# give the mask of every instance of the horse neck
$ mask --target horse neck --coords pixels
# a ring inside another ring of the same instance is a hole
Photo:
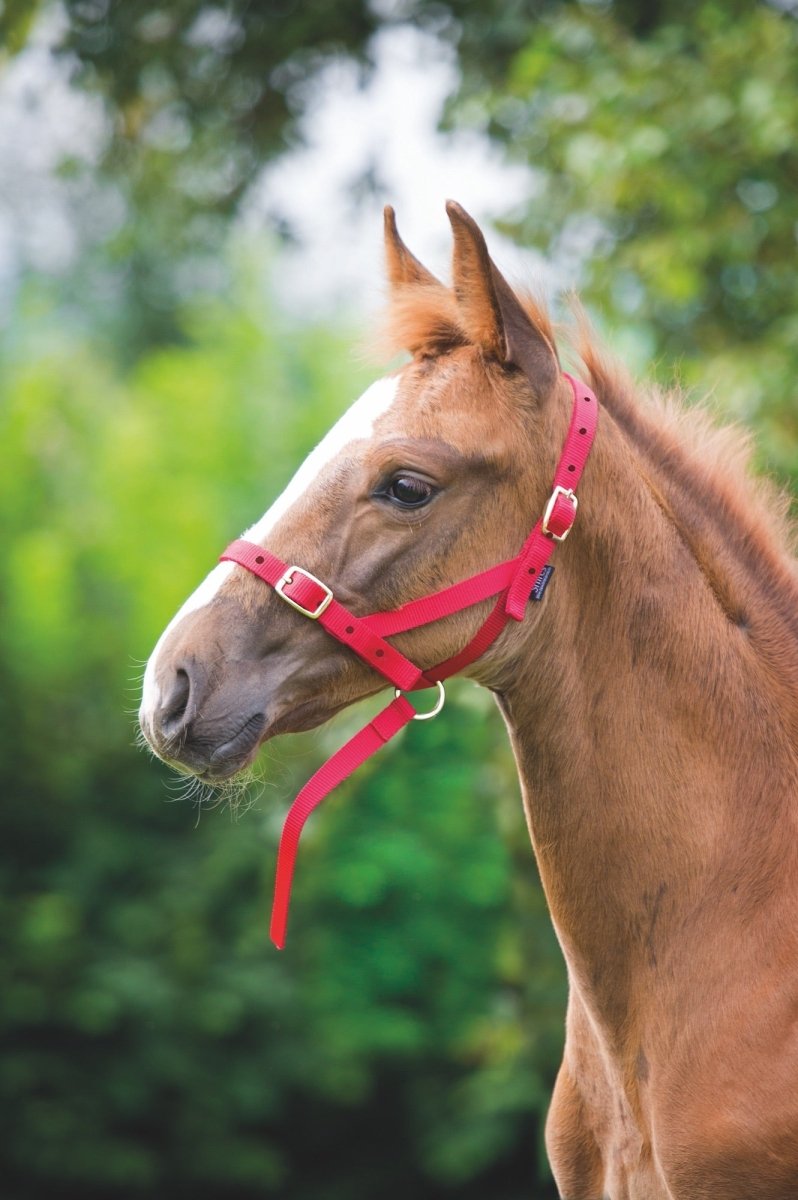
[[[571,973],[607,1020],[622,1023],[637,972],[647,970],[672,929],[715,888],[733,889],[739,905],[760,888],[762,876],[785,870],[785,820],[795,824],[792,798],[798,793],[796,763],[790,742],[796,731],[795,703],[778,679],[797,670],[793,642],[779,648],[778,624],[729,573],[728,564],[698,559],[690,536],[689,513],[665,500],[643,457],[604,410],[592,458],[580,491],[580,514],[571,540],[557,552],[555,574],[542,611],[512,671],[495,689],[511,735],[520,775],[527,817],[547,897]]]

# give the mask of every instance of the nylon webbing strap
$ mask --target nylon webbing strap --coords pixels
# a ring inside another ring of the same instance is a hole
[[[240,565],[274,588],[279,596],[305,618],[314,620],[397,688],[406,691],[430,688],[480,658],[511,620],[522,621],[534,583],[547,563],[556,544],[568,536],[577,512],[576,488],[589,453],[597,427],[598,403],[592,390],[566,373],[574,398],[570,425],[546,509],[517,556],[433,594],[410,602],[395,610],[357,617],[335,599],[332,587],[301,567],[288,564],[267,550],[242,538],[231,543],[219,558]],[[278,949],[284,946],[294,868],[300,836],[309,815],[327,795],[416,716],[414,708],[400,695],[331,757],[298,793],[287,815],[280,841],[270,935]],[[441,619],[493,597],[497,601],[473,638],[462,650],[437,666],[422,670],[393,647],[385,638]]]
[[[254,543],[239,539],[229,545],[220,557],[220,561],[234,561],[274,587],[284,599],[304,615],[316,620],[332,636],[349,647],[360,657],[401,690],[412,690],[420,680],[422,671],[375,632],[365,619],[357,617],[336,600],[329,589],[300,567],[291,566]],[[325,598],[329,600],[319,616],[313,615]]]
[[[400,695],[334,754],[311,778],[296,796],[284,824],[279,847],[270,931],[270,937],[279,950],[284,947],[290,897],[296,855],[302,830],[309,815],[320,802],[358,767],[397,734],[416,715],[412,705]]]

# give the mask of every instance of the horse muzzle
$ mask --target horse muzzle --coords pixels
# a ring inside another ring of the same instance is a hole
[[[196,661],[186,659],[175,668],[167,685],[158,689],[157,698],[142,706],[139,717],[141,729],[149,745],[158,757],[181,770],[187,770],[210,783],[222,782],[238,772],[252,760],[266,730],[267,720],[260,695],[247,695],[247,689],[237,685],[234,698],[225,694],[225,689],[213,689],[211,677]]]

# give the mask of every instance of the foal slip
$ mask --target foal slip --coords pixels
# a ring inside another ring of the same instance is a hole
[[[578,504],[575,492],[595,437],[599,404],[591,388],[565,373],[574,397],[571,421],[545,510],[516,557],[432,594],[407,603],[398,609],[357,617],[335,599],[333,588],[299,566],[289,565],[257,544],[238,538],[227,547],[219,560],[237,563],[274,588],[283,601],[345,645],[396,687],[396,697],[322,766],[298,793],[286,817],[279,848],[270,935],[278,950],[284,947],[295,861],[302,829],[311,812],[328,794],[412,720],[429,719],[442,710],[445,695],[442,682],[482,656],[511,619],[522,621],[532,592],[546,586],[549,559],[556,544],[565,541],[575,520]],[[422,670],[384,639],[443,618],[494,596],[497,602],[476,635],[459,653],[433,667]],[[402,693],[437,687],[437,702],[429,712],[419,714]]]

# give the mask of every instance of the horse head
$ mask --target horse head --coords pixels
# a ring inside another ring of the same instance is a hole
[[[394,608],[484,570],[517,553],[529,531],[530,515],[543,510],[568,416],[568,406],[551,402],[567,386],[560,372],[550,328],[531,303],[520,301],[492,262],[479,228],[459,205],[446,205],[454,236],[452,289],[445,287],[410,253],[398,234],[392,209],[385,209],[385,242],[391,301],[389,333],[412,357],[404,366],[373,384],[349,409],[304,462],[284,492],[244,537],[320,580],[356,615]],[[239,565],[225,561],[215,567],[167,626],[147,664],[139,722],[148,742],[159,757],[212,783],[231,777],[253,759],[260,744],[275,734],[314,728],[354,702],[386,687],[374,669]],[[487,600],[429,625],[398,634],[393,645],[423,668],[452,656],[475,634],[491,605]],[[469,672],[481,682],[494,687],[535,622],[508,629]]]

